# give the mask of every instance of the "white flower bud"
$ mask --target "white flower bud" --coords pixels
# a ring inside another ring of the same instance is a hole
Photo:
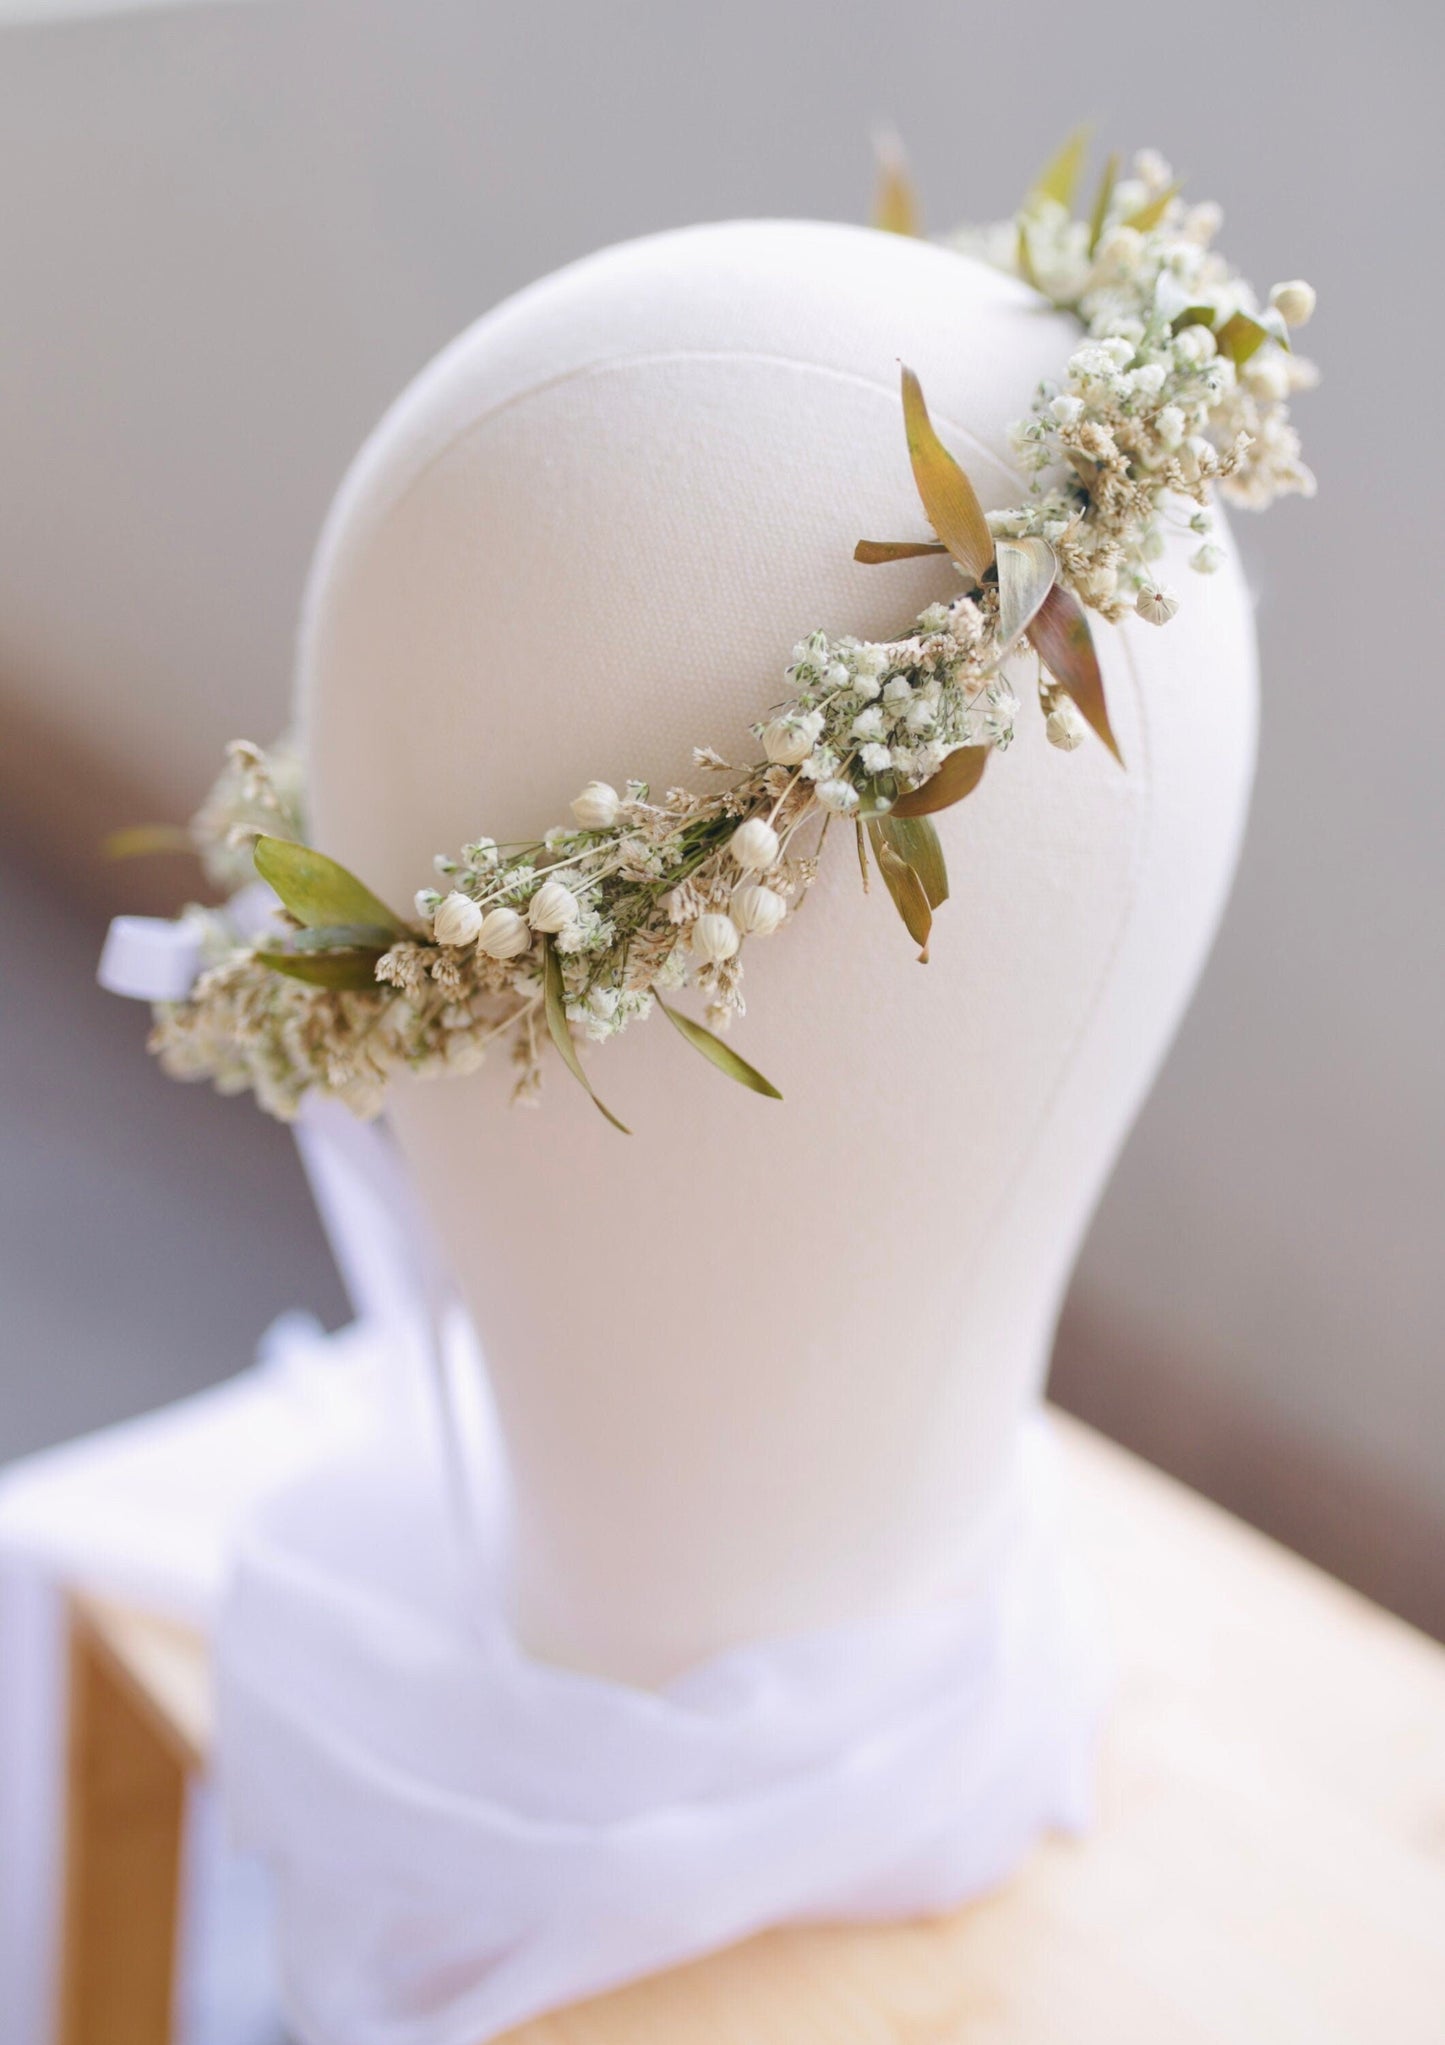
[[[701,959],[709,963],[723,963],[737,952],[741,940],[739,930],[729,915],[713,912],[700,916],[693,926],[690,939],[692,950]]]
[[[859,799],[856,789],[847,781],[840,779],[828,779],[819,784],[816,791],[818,799],[825,808],[836,813],[847,813],[857,808]]]
[[[1317,300],[1314,288],[1303,280],[1296,279],[1277,284],[1271,289],[1270,302],[1290,327],[1300,327],[1306,324],[1314,312]]]
[[[1085,720],[1071,697],[1059,690],[1055,695],[1046,719],[1045,730],[1049,742],[1063,751],[1071,751],[1077,748],[1087,736],[1088,728]]]
[[[414,902],[416,916],[421,921],[429,923],[440,903],[441,897],[435,889],[421,889],[416,891]]]
[[[775,932],[786,914],[786,903],[779,894],[765,886],[749,883],[734,890],[730,907],[732,920],[744,935],[766,936]]]
[[[1200,364],[1213,358],[1218,350],[1213,330],[1200,323],[1194,323],[1185,327],[1174,339],[1173,347],[1176,360],[1183,363]]]
[[[1083,401],[1076,395],[1066,393],[1056,397],[1051,401],[1050,410],[1055,421],[1062,426],[1070,426],[1076,423],[1083,414]]]
[[[1198,548],[1190,558],[1190,565],[1195,571],[1205,574],[1213,574],[1220,568],[1224,559],[1223,550],[1214,544],[1206,543]]]
[[[1135,606],[1138,616],[1156,626],[1167,624],[1177,613],[1179,606],[1177,598],[1167,589],[1151,585],[1146,585],[1139,590]]]
[[[432,926],[434,939],[441,945],[458,946],[470,943],[477,937],[483,922],[483,914],[478,905],[462,892],[454,890],[445,897],[435,909]]]
[[[554,879],[543,883],[528,905],[528,919],[533,929],[545,933],[558,933],[568,928],[578,917],[579,909],[576,897],[566,886]]]
[[[609,830],[616,821],[620,804],[617,792],[611,785],[594,779],[586,784],[577,797],[572,801],[571,808],[576,821],[583,829],[600,831]]]
[[[742,823],[734,833],[729,843],[729,849],[736,863],[746,871],[765,871],[776,863],[779,852],[779,839],[772,827],[760,817],[753,817]]]
[[[1289,395],[1290,381],[1287,359],[1276,348],[1260,350],[1249,362],[1242,373],[1243,379],[1254,398],[1266,403],[1283,401]]]
[[[807,758],[812,750],[813,740],[811,735],[797,723],[781,718],[770,722],[763,729],[762,740],[766,757],[771,763],[788,766],[798,765]]]
[[[489,911],[482,923],[477,938],[478,949],[488,956],[500,960],[518,956],[529,948],[531,935],[525,918],[513,908],[500,906]]]

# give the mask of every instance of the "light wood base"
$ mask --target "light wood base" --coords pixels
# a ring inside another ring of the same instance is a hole
[[[1120,1684],[1102,1772],[1099,1826],[1082,1842],[1046,1842],[1004,1892],[947,1919],[910,1926],[784,1930],[521,2028],[510,2045],[1377,2045],[1441,2045],[1445,2038],[1445,1651],[1081,1426],[1059,1419],[1075,1494],[1074,1522],[1112,1613]],[[170,1966],[181,1779],[209,1741],[209,1680],[202,1646],[140,1614],[78,1602],[65,2045],[167,2045],[160,1977]]]

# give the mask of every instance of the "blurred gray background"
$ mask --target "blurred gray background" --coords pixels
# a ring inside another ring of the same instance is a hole
[[[1234,901],[1206,982],[1094,1226],[1061,1331],[1054,1386],[1062,1400],[1421,1622],[1445,1633],[1445,1381],[1442,1356],[1441,761],[1445,754],[1438,371],[1441,13],[1434,4],[1284,9],[1220,0],[1208,8],[763,0],[530,0],[526,7],[417,0],[86,7],[0,7],[0,928],[4,1143],[0,1150],[0,1459],[152,1404],[240,1368],[269,1317],[293,1303],[344,1313],[286,1136],[248,1108],[163,1082],[140,1053],[144,1015],[93,990],[94,955],[112,907],[172,907],[188,875],[164,864],[107,869],[93,848],[116,823],[188,814],[234,731],[265,739],[282,725],[301,579],[328,498],[365,430],[427,357],[497,298],[597,245],[688,221],[763,214],[860,218],[869,206],[872,128],[891,121],[906,140],[933,227],[1005,213],[1066,129],[1092,117],[1102,147],[1155,143],[1227,212],[1226,250],[1259,284],[1302,273],[1322,296],[1307,342],[1327,382],[1298,408],[1321,496],[1236,525],[1259,594],[1265,717],[1254,821]]]

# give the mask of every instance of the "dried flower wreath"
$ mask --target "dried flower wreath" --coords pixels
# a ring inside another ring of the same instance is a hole
[[[572,803],[573,821],[526,845],[477,841],[434,863],[446,889],[424,888],[404,920],[345,869],[305,844],[298,762],[240,742],[189,835],[218,883],[261,877],[280,902],[266,933],[248,942],[233,911],[191,909],[206,966],[188,999],[157,1005],[152,1045],[171,1074],[254,1091],[265,1109],[287,1118],[314,1087],[374,1114],[391,1071],[470,1072],[496,1038],[511,1037],[521,1101],[535,1099],[545,1038],[590,1094],[573,1031],[602,1040],[657,1009],[724,1073],[764,1095],[777,1090],[715,1033],[740,1012],[745,942],[777,932],[811,885],[832,822],[851,821],[866,889],[870,855],[923,961],[948,878],[932,816],[977,788],[992,750],[1008,746],[1019,706],[1005,667],[1032,652],[1048,740],[1069,751],[1093,734],[1119,759],[1086,612],[1165,625],[1179,606],[1154,575],[1167,517],[1198,535],[1190,566],[1207,574],[1221,564],[1208,510],[1211,488],[1251,508],[1314,486],[1286,411],[1290,395],[1316,379],[1288,342],[1315,306],[1307,283],[1276,285],[1266,306],[1211,248],[1219,209],[1185,203],[1165,163],[1146,151],[1126,180],[1111,157],[1088,217],[1072,215],[1085,145],[1079,134],[1057,154],[1012,223],[952,237],[951,245],[1014,273],[1080,322],[1085,336],[1056,381],[1043,382],[1009,439],[1032,484],[1025,504],[985,516],[965,473],[935,434],[917,378],[904,369],[901,401],[914,479],[936,539],[859,543],[860,563],[946,553],[963,579],[956,597],[928,607],[899,639],[878,643],[815,632],[794,647],[784,697],[753,728],[765,758],[739,770],[706,746],[693,754],[697,767],[726,778],[720,793],[589,782]],[[897,156],[886,156],[875,224],[916,234],[916,205]],[[704,994],[710,1030],[665,998],[691,984]]]

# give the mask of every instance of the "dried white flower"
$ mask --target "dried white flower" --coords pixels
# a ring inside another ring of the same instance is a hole
[[[820,783],[817,788],[817,797],[824,807],[835,813],[847,813],[857,808],[859,799],[857,791],[850,783],[839,778],[833,778]]]
[[[1162,587],[1146,584],[1138,592],[1135,606],[1137,614],[1143,619],[1157,626],[1167,624],[1176,614],[1179,608],[1178,599],[1169,591]]]
[[[620,799],[615,789],[604,781],[594,780],[588,782],[570,805],[578,825],[587,830],[602,831],[610,829],[616,822],[620,806]]]
[[[416,891],[414,898],[414,906],[416,915],[420,921],[430,923],[441,900],[440,894],[436,890],[423,888]]]
[[[744,935],[766,936],[775,932],[786,915],[786,903],[780,895],[766,886],[750,883],[741,886],[733,892],[730,905],[731,919]]]
[[[531,933],[526,919],[514,909],[503,905],[490,910],[483,920],[477,938],[478,950],[495,960],[503,960],[519,956],[528,950],[531,942]]]
[[[475,940],[483,924],[483,912],[470,897],[459,891],[452,891],[436,906],[432,923],[433,936],[438,944],[450,946],[467,945]]]
[[[720,964],[734,956],[740,945],[740,932],[730,916],[722,913],[710,912],[698,918],[692,928],[690,939],[691,948],[695,955],[706,963]]]
[[[729,850],[736,863],[746,871],[765,871],[777,863],[780,848],[778,834],[763,818],[753,817],[741,824],[729,840]]]
[[[1223,563],[1225,557],[1222,549],[1211,543],[1204,543],[1190,557],[1190,566],[1199,573],[1210,574],[1216,573]]]
[[[800,722],[784,718],[771,720],[763,729],[762,739],[765,755],[770,762],[786,766],[798,765],[808,758],[813,746],[814,737]]]
[[[528,919],[533,929],[545,933],[559,933],[567,929],[578,918],[579,908],[576,895],[559,881],[551,880],[543,883],[528,905]]]
[[[1270,303],[1290,327],[1302,327],[1309,321],[1316,307],[1317,300],[1315,291],[1311,285],[1303,280],[1296,279],[1276,284],[1270,292]]]
[[[1049,743],[1064,751],[1072,751],[1082,744],[1088,733],[1087,723],[1071,697],[1061,690],[1054,694],[1045,722],[1045,731]]]

